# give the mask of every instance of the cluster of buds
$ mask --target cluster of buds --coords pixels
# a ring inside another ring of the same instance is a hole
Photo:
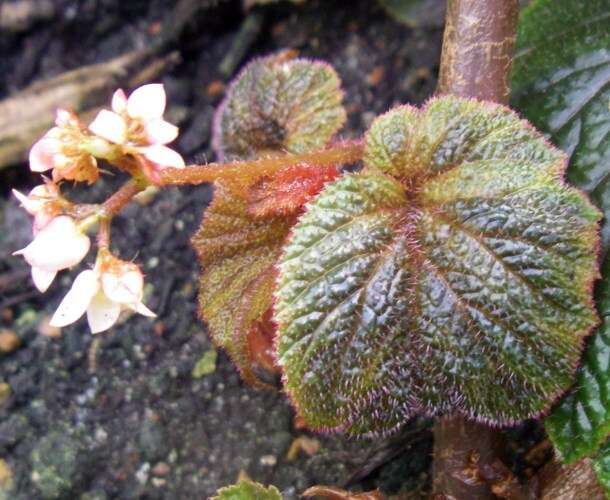
[[[165,92],[161,84],[149,84],[136,89],[129,97],[120,89],[115,92],[112,101],[112,111],[103,109],[88,126],[83,125],[75,114],[65,110],[58,110],[54,126],[32,147],[29,157],[30,169],[34,172],[50,172],[51,179],[44,178],[44,184],[37,186],[27,195],[15,190],[14,194],[26,211],[33,216],[33,241],[14,255],[22,255],[30,266],[34,284],[42,293],[48,289],[58,272],[79,264],[89,252],[91,244],[87,231],[101,221],[108,223],[108,214],[102,205],[76,205],[61,196],[59,182],[66,180],[94,183],[100,176],[98,161],[102,159],[128,173],[143,185],[154,184],[158,179],[158,171],[168,167],[181,168],[185,166],[182,156],[165,145],[177,138],[178,128],[163,119],[166,103]],[[142,302],[144,277],[136,264],[118,259],[110,254],[107,238],[100,246],[94,268],[81,272],[51,320],[51,325],[61,327],[74,322],[86,312],[91,331],[95,333],[108,329],[115,323],[123,310],[131,310],[149,317],[155,316]]]

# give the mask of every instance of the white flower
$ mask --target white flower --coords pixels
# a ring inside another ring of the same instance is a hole
[[[46,291],[59,271],[74,266],[84,258],[90,247],[90,240],[77,226],[74,220],[67,216],[59,216],[54,218],[39,231],[32,242],[23,249],[17,251],[12,255],[22,255],[32,268],[32,276],[35,286],[42,292]]]
[[[33,188],[27,196],[15,189],[12,190],[13,195],[18,199],[22,206],[30,215],[34,216],[33,231],[35,235],[53,220],[54,217],[58,214],[60,209],[59,204],[60,199],[59,188],[53,182],[46,182],[45,184],[39,185]]]
[[[180,168],[184,167],[184,161],[178,153],[164,145],[171,142],[178,136],[178,127],[164,120],[163,115],[166,105],[166,95],[162,84],[149,84],[136,88],[127,99],[124,92],[120,89],[115,92],[112,99],[112,111],[106,110],[101,110],[89,126],[89,130],[98,136],[117,144],[130,146],[145,156],[159,168],[172,167]]]
[[[58,109],[55,122],[56,126],[52,128],[39,140],[33,145],[29,153],[30,169],[34,172],[45,172],[51,169],[54,182],[63,179],[81,181],[94,182],[99,176],[96,159],[81,147],[84,138],[83,131],[77,117],[66,110]]]
[[[144,281],[142,273],[135,264],[117,259],[111,256],[106,256],[98,259],[95,269],[81,272],[75,280],[71,289],[64,298],[50,321],[51,326],[62,327],[75,322],[86,312],[89,325],[92,333],[96,333],[107,330],[117,321],[122,310],[130,309],[148,317],[157,316],[142,303]]]

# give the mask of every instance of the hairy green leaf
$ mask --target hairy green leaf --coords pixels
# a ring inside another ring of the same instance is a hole
[[[549,135],[552,141],[570,155],[570,167],[567,173],[568,180],[591,195],[592,200],[605,212],[606,220],[602,228],[602,246],[604,255],[610,242],[610,177],[609,173],[610,157],[610,3],[606,0],[534,0],[523,12],[519,24],[516,57],[514,64],[512,104],[518,109],[538,128]]]
[[[239,483],[219,489],[216,496],[212,497],[212,500],[282,500],[282,497],[279,491],[275,486],[271,485],[267,488],[261,484],[250,480],[242,480]]]
[[[610,114],[608,107],[610,100],[610,4],[604,0],[535,0],[522,14],[519,27],[517,57],[515,61],[513,80],[514,89],[513,102],[525,115],[550,136],[551,140],[568,152],[570,159],[567,175],[568,179],[591,195],[592,201],[606,214],[601,233],[601,254],[606,254],[610,237],[610,174]],[[610,376],[608,372],[610,353],[610,327],[607,322],[607,315],[610,309],[608,294],[610,266],[606,263],[602,282],[598,288],[597,298],[602,324],[589,342],[572,391],[557,406],[545,421],[545,426],[560,458],[570,464],[594,452],[610,432]]]
[[[610,432],[610,259],[606,259],[602,271],[603,278],[598,287],[597,294],[597,302],[602,321],[601,325],[590,339],[575,381],[573,390],[556,406],[551,414],[545,421],[545,428],[554,444],[560,459],[565,462],[572,463],[585,456],[593,454],[604,441]]]
[[[341,102],[343,96],[339,78],[334,70],[325,63],[303,59],[290,59],[291,55],[284,52],[256,60],[247,65],[232,84],[224,101],[218,108],[215,119],[213,143],[215,151],[221,159],[229,159],[255,157],[268,152],[280,152],[302,153],[324,147],[345,122],[346,114]]]
[[[484,421],[505,424],[542,414],[571,383],[585,337],[597,321],[590,290],[597,273],[595,254],[599,213],[581,193],[563,183],[564,155],[547,143],[534,129],[505,107],[450,96],[431,100],[423,110],[402,106],[378,118],[367,135],[364,173],[345,177],[325,188],[297,224],[281,258],[276,307],[279,328],[278,357],[285,371],[286,388],[298,410],[311,427],[341,429],[354,434],[391,431],[414,414],[436,415],[457,413]]]
[[[598,454],[593,461],[593,468],[597,476],[599,482],[605,489],[607,495],[610,495],[610,439],[601,447]]]

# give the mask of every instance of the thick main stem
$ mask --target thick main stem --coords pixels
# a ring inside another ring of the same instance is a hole
[[[303,163],[315,165],[338,165],[353,162],[361,159],[363,152],[363,146],[361,142],[346,142],[333,145],[331,148],[310,153],[298,154],[285,154],[250,160],[246,160],[227,163],[212,163],[204,165],[192,165],[182,169],[170,168],[165,169],[160,172],[160,185],[176,185],[208,183],[225,179],[233,180],[242,179],[246,180],[259,178],[265,175],[273,174],[282,168]]]
[[[443,42],[439,80],[437,92],[497,102],[507,104],[510,90],[509,81],[513,55],[519,6],[517,0],[448,0],[446,24]],[[495,429],[458,417],[437,420],[434,426],[433,492],[435,498],[476,499],[493,498],[492,487],[481,474],[482,468],[493,462],[501,440]]]
[[[493,101],[507,104],[510,90],[510,72],[512,64],[519,7],[518,0],[449,0],[448,2],[438,87],[438,92]]]

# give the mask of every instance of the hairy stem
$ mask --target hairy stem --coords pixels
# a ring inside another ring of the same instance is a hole
[[[344,142],[333,145],[331,148],[310,153],[298,154],[285,154],[257,159],[231,162],[227,163],[212,163],[204,165],[192,165],[182,169],[170,168],[160,171],[160,185],[176,185],[209,183],[219,180],[242,180],[246,181],[274,173],[282,168],[302,163],[317,165],[338,165],[353,162],[361,159],[363,152],[363,146],[361,142]]]
[[[100,221],[97,237],[97,245],[99,249],[108,249],[110,245],[110,218],[105,218]]]
[[[509,81],[513,55],[519,6],[517,0],[448,0],[446,23],[443,42],[439,80],[436,92],[493,101],[506,104],[510,93]],[[439,419],[434,426],[433,498],[478,499],[493,498],[494,485],[490,483],[482,473],[496,462],[495,456],[501,440],[498,432],[487,426],[469,421],[461,417]]]
[[[509,81],[516,35],[516,28],[519,9],[518,0],[449,0],[444,34],[439,81],[437,91],[441,93],[449,93],[461,96],[489,100],[507,104],[510,90]]]
[[[133,198],[137,194],[146,188],[145,184],[134,179],[132,179],[127,182],[117,191],[102,204],[102,210],[103,214],[102,217],[108,219],[113,217],[123,209]]]

